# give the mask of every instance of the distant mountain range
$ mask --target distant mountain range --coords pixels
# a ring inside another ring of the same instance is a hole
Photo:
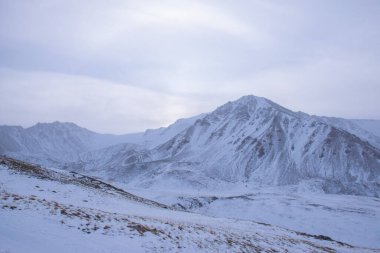
[[[53,166],[122,182],[138,187],[158,187],[199,189],[235,187],[253,187],[297,184],[301,182],[311,181],[318,184],[325,192],[376,196],[380,195],[380,120],[349,120],[345,119],[313,116],[300,112],[293,112],[267,99],[253,96],[245,96],[235,101],[226,103],[212,112],[177,121],[168,127],[133,134],[119,135],[99,134],[80,127],[72,123],[40,123],[27,129],[17,126],[0,126],[0,154],[47,166]]]

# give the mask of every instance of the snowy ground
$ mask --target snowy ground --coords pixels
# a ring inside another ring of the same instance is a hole
[[[247,191],[242,188],[233,190],[209,193],[201,192],[196,193],[186,192],[165,192],[157,189],[153,190],[128,189],[129,192],[138,192],[139,194],[165,204],[180,207],[186,210],[214,217],[233,218],[241,220],[248,220],[265,223],[312,234],[321,234],[346,243],[353,245],[380,249],[380,198],[358,196],[326,194],[315,189],[299,187],[273,187]]]
[[[321,252],[377,252],[374,250],[364,249],[333,241],[328,237],[310,235],[256,222],[224,218],[218,218],[175,210],[126,194],[85,178],[78,180],[78,176],[68,173],[47,173],[27,166],[28,171],[8,165],[0,165],[0,252],[131,252]]]

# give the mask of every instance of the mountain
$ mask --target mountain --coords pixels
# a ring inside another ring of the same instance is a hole
[[[300,112],[293,112],[267,99],[249,95],[223,105],[212,112],[188,119],[180,120],[168,127],[131,135],[102,137],[104,141],[100,141],[100,135],[77,127],[60,126],[66,130],[49,130],[50,127],[38,125],[30,129],[12,128],[11,133],[1,130],[2,153],[29,160],[36,156],[41,157],[48,161],[53,158],[59,161],[55,165],[62,168],[121,182],[137,187],[149,187],[181,189],[213,189],[231,187],[256,187],[298,184],[306,180],[317,180],[324,192],[376,196],[380,195],[380,163],[379,138],[374,131],[368,131],[354,121],[342,119],[313,116]]]
[[[57,166],[65,162],[76,160],[80,154],[123,143],[133,143],[148,147],[154,145],[156,141],[164,142],[171,138],[194,122],[201,115],[186,119],[180,119],[170,126],[152,130],[146,130],[145,132],[121,135],[103,134],[96,133],[71,123],[54,122],[52,123],[40,123],[28,128],[23,128],[19,126],[0,126],[0,154],[18,158],[28,161],[50,166]]]
[[[17,126],[0,126],[0,153],[12,156],[23,158],[28,160],[43,161],[45,160],[54,162],[73,160],[77,154],[106,146],[116,144],[111,135],[101,135],[80,127],[72,123],[65,123],[55,122],[53,123],[39,123],[31,127],[25,129]]]
[[[379,252],[375,250],[353,246],[335,240],[325,235],[314,235],[295,231],[257,222],[213,217],[180,211],[129,193],[108,183],[86,176],[71,172],[47,169],[9,158],[0,157],[0,183],[1,187],[0,198],[0,219],[0,252],[115,252],[238,252]]]
[[[230,102],[199,118],[195,122],[172,138],[152,148],[121,145],[81,155],[79,160],[67,166],[85,173],[100,174],[110,179],[122,181],[140,187],[167,187],[212,188],[229,185],[241,186],[286,185],[299,183],[305,180],[323,180],[321,186],[326,192],[378,196],[380,188],[380,150],[368,141],[376,143],[378,137],[343,119],[332,119],[293,112],[267,99],[253,96],[245,96],[234,102]]]

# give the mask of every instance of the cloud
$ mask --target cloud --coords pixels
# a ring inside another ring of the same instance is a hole
[[[380,21],[380,5],[378,1],[369,0],[363,3],[353,0],[348,0],[343,4],[328,0],[302,1],[216,1],[186,0],[182,1],[168,0],[161,1],[145,0],[82,1],[66,0],[15,1],[5,0],[0,2],[0,65],[3,69],[0,86],[10,92],[25,91],[28,77],[34,89],[30,94],[36,102],[36,110],[26,112],[28,97],[24,95],[25,100],[16,99],[12,106],[20,109],[9,122],[21,122],[25,125],[44,119],[42,109],[52,104],[49,118],[80,120],[85,126],[119,132],[125,124],[127,132],[166,124],[172,119],[211,110],[220,104],[247,94],[254,94],[267,97],[292,109],[317,114],[361,118],[380,118],[378,110],[380,103],[376,97],[379,90],[380,33],[377,25]],[[122,94],[137,93],[150,112],[146,113],[122,101],[138,99]],[[56,100],[37,100],[43,92],[55,94]],[[114,122],[110,127],[96,119],[96,111],[101,111],[105,121]],[[87,94],[93,94],[93,100],[99,95],[102,102],[96,105]],[[67,116],[74,110],[70,104],[76,105],[77,118]],[[150,107],[161,108],[165,115],[161,117]],[[110,117],[128,117],[128,120],[113,121]],[[116,113],[106,117],[108,105]],[[56,85],[65,96],[56,95]],[[10,108],[1,100],[1,108]],[[71,97],[73,92],[84,95]]]
[[[251,93],[268,98],[290,109],[323,116],[330,116],[350,118],[365,118],[380,119],[380,114],[378,109],[380,106],[379,96],[380,92],[380,86],[377,81],[380,80],[380,73],[378,70],[379,63],[377,59],[373,59],[363,58],[357,55],[353,57],[345,54],[346,58],[321,58],[316,61],[305,62],[301,64],[290,65],[265,71],[237,80],[233,83],[227,83],[219,86],[219,91],[222,95],[227,93],[237,97],[242,95]],[[239,91],[233,88],[233,87],[240,87]]]
[[[111,1],[106,3],[102,1],[65,1],[59,0],[54,2],[43,0],[38,2],[24,1],[3,1],[2,6],[1,30],[0,35],[4,38],[15,40],[22,40],[28,43],[41,45],[62,50],[67,50],[67,53],[75,54],[79,52],[83,54],[90,53],[118,44],[127,43],[148,32],[158,32],[163,35],[173,33],[177,34],[188,33],[202,33],[209,30],[224,33],[235,36],[239,35],[244,36],[254,32],[252,28],[234,16],[214,5],[209,5],[202,1],[163,1],[159,2],[155,1]],[[158,38],[149,37],[154,40]]]
[[[25,72],[0,69],[0,100],[2,105],[0,109],[0,120],[2,124],[20,124],[28,127],[36,122],[51,122],[56,120],[74,122],[90,129],[102,132],[112,132],[123,133],[141,131],[147,128],[156,128],[166,125],[175,121],[179,115],[186,117],[192,116],[203,109],[197,102],[186,98],[160,93],[144,89],[93,78],[44,72]]]

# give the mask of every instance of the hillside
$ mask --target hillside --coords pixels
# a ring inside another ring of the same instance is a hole
[[[0,206],[0,216],[3,222],[0,223],[0,250],[8,252],[67,252],[73,250],[83,252],[119,252],[125,250],[136,252],[274,252],[280,251],[303,252],[307,251],[320,252],[376,252],[368,249],[354,247],[334,240],[326,236],[308,234],[279,228],[274,226],[247,221],[238,221],[234,219],[216,218],[173,210],[163,205],[137,197],[101,181],[73,173],[53,171],[12,159],[0,157],[0,183],[1,187]]]

